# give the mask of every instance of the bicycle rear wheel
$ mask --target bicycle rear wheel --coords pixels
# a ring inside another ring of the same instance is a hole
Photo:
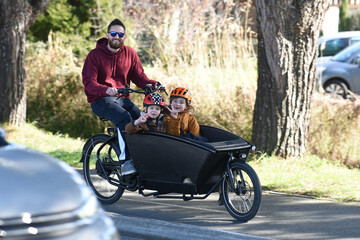
[[[231,174],[227,173],[221,184],[221,193],[223,196],[225,207],[230,214],[236,219],[242,221],[248,221],[252,219],[257,213],[260,206],[261,198],[261,187],[260,182],[256,173],[251,166],[246,163],[235,161],[230,163]],[[234,187],[232,184],[230,178],[232,174],[232,176],[232,180],[234,183]]]
[[[84,150],[85,156],[83,164],[83,171],[85,180],[99,200],[103,203],[110,204],[116,202],[122,195],[125,190],[117,185],[119,181],[120,175],[120,169],[121,165],[118,159],[119,152],[118,147],[115,142],[111,141],[107,142],[104,146],[104,144],[111,136],[104,134],[99,134],[90,138]],[[99,160],[97,157],[97,153],[99,150]]]

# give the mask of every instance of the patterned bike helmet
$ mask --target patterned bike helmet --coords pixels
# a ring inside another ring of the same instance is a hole
[[[192,96],[189,90],[187,89],[182,87],[178,87],[173,90],[172,91],[170,95],[170,97],[181,97],[186,99],[190,102],[192,100]]]
[[[160,94],[156,93],[150,93],[145,96],[143,103],[144,106],[157,105],[161,105],[159,106],[165,107],[165,101],[163,97]]]

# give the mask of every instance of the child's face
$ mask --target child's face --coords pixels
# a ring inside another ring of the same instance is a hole
[[[158,117],[161,112],[161,107],[158,105],[151,105],[147,107],[147,113],[148,113],[150,118],[154,119]]]
[[[173,111],[180,112],[184,111],[187,107],[187,104],[186,99],[179,97],[180,98],[176,98],[172,100],[171,105]]]

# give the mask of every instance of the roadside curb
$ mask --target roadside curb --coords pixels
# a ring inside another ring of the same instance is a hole
[[[121,236],[137,237],[150,240],[156,239],[163,240],[185,240],[183,239],[192,240],[198,239],[207,240],[219,239],[226,240],[271,240],[267,238],[250,235],[231,232],[215,229],[189,225],[190,224],[174,223],[152,219],[133,217],[128,217],[123,215],[110,212],[106,213],[112,218]]]

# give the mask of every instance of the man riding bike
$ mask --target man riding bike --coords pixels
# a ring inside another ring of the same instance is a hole
[[[136,172],[127,149],[124,136],[122,132],[127,124],[133,119],[137,119],[140,115],[140,109],[126,96],[121,98],[117,98],[118,90],[131,82],[143,89],[147,84],[151,84],[154,89],[159,82],[149,79],[145,73],[139,58],[136,52],[133,48],[123,45],[126,38],[125,31],[125,25],[118,19],[114,19],[108,26],[108,30],[106,34],[106,38],[102,38],[97,41],[96,48],[90,51],[85,61],[82,72],[82,77],[88,102],[90,103],[93,111],[99,117],[108,119],[114,123],[117,129],[120,149],[121,153],[119,157],[120,163],[122,164],[121,169],[123,175],[127,175]]]

